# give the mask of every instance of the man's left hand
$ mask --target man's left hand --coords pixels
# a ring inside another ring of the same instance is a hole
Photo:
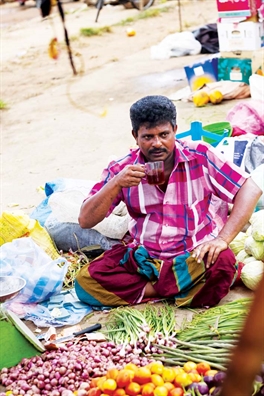
[[[193,252],[192,257],[196,258],[198,263],[200,263],[203,259],[206,253],[208,253],[207,261],[206,264],[206,268],[208,268],[215,263],[221,251],[225,250],[229,247],[228,246],[227,242],[219,236],[213,240],[203,243],[196,247]]]

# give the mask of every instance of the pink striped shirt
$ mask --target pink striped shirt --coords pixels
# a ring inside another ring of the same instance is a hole
[[[218,233],[217,223],[212,208],[214,197],[218,197],[226,203],[232,203],[236,194],[249,175],[231,162],[227,160],[211,146],[197,141],[191,141],[175,140],[175,164],[169,179],[165,193],[157,186],[149,185],[144,177],[138,186],[122,189],[121,193],[117,196],[107,215],[108,216],[120,201],[124,201],[131,217],[129,225],[129,231],[134,241],[132,245],[139,244],[143,245],[152,257],[162,259],[169,259],[193,250],[194,247],[203,242],[215,238]],[[126,156],[116,161],[111,162],[102,174],[102,181],[96,184],[92,189],[89,196],[94,195],[106,183],[123,169],[126,165],[139,163],[144,164],[144,159],[139,149],[131,149]]]

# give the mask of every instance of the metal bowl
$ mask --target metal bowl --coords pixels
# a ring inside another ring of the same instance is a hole
[[[14,297],[23,289],[26,284],[26,281],[22,278],[14,276],[0,276],[0,302],[5,302],[5,301]]]

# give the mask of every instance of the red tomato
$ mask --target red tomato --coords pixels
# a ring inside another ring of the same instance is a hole
[[[211,369],[210,365],[208,363],[204,362],[199,362],[196,367],[197,372],[201,375],[204,375],[207,371]]]

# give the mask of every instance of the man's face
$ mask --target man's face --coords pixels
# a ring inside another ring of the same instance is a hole
[[[177,125],[173,128],[169,122],[167,122],[151,128],[146,128],[146,126],[141,126],[138,132],[138,136],[135,136],[134,131],[133,133],[137,144],[148,162],[159,161],[165,161],[168,159],[173,158],[173,154],[175,145],[175,134],[177,129]]]

